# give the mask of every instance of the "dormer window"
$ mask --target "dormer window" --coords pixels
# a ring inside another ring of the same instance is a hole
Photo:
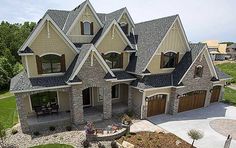
[[[83,22],[81,22],[81,35],[93,35],[93,22],[89,23],[91,22],[85,21]]]
[[[128,35],[128,24],[124,22],[123,22],[119,24],[121,28],[126,35]]]
[[[40,57],[38,56],[36,56],[36,60],[38,72],[38,74],[43,74],[56,73],[65,72],[65,56],[64,54],[60,56],[55,54],[46,54],[48,55],[44,55]]]
[[[104,54],[102,55],[105,60],[105,61],[110,68],[112,69],[116,69],[123,68],[123,55],[122,53],[120,54],[113,52],[111,53],[109,53],[104,55]]]
[[[198,78],[202,77],[203,71],[203,66],[201,65],[199,65],[195,67],[194,78]]]
[[[179,53],[169,52],[165,53],[161,53],[161,66],[159,67],[164,68],[174,68],[178,63]]]

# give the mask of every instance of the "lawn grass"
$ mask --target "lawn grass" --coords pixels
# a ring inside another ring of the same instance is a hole
[[[235,105],[236,105],[236,90],[232,89],[228,87],[225,87],[224,97],[224,101],[227,103],[229,103]]]
[[[47,145],[42,145],[31,147],[32,148],[73,148],[73,146],[62,144],[45,144]]]
[[[12,97],[3,98],[5,99],[0,99],[0,122],[3,124],[4,128],[9,128],[16,124],[18,121],[18,114],[16,108],[16,101],[15,96],[10,96]]]
[[[233,78],[231,81],[231,83],[236,83],[236,63],[222,63],[224,64],[220,64],[216,65],[219,69],[229,75]]]
[[[3,90],[5,91],[0,91],[0,99],[3,98],[14,96],[14,95],[7,90]]]

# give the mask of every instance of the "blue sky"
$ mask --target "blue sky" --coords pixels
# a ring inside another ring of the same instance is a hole
[[[127,7],[135,23],[171,15],[175,14],[179,14],[185,29],[188,39],[193,42],[198,42],[203,41],[209,39],[215,39],[221,41],[232,41],[236,42],[236,15],[235,8],[236,4],[236,0],[144,0],[90,0],[90,1],[97,12],[110,12],[118,9],[122,7]],[[37,22],[43,15],[47,9],[57,9],[70,10],[80,4],[84,0],[16,0],[12,1],[8,0],[0,0],[0,21],[4,20],[12,23],[28,21],[33,21]]]

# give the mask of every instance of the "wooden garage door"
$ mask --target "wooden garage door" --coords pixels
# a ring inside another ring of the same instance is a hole
[[[212,90],[211,98],[210,103],[217,102],[218,102],[220,96],[221,86],[214,86]]]
[[[156,95],[148,98],[148,104],[147,115],[148,117],[161,114],[165,113],[166,100],[167,96],[168,95],[158,94],[160,95]]]
[[[206,91],[202,90],[198,91],[196,91],[185,94],[184,95],[183,97],[180,97],[179,101],[179,105],[178,112],[181,112],[190,110],[199,108],[204,107],[206,94]]]

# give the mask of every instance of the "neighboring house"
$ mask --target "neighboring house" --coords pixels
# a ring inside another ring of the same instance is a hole
[[[234,60],[236,60],[236,43],[233,44],[227,47],[226,51],[229,56],[230,54],[230,57]]]
[[[24,132],[52,125],[79,124],[89,121],[94,121],[111,118],[115,114],[122,113],[128,110],[133,111],[136,115],[142,119],[155,115],[162,114],[175,114],[179,112],[185,111],[208,106],[212,102],[216,102],[222,99],[223,95],[225,82],[229,77],[214,67],[206,44],[199,43],[195,44],[189,43],[186,36],[179,16],[175,15],[140,23],[134,23],[127,9],[123,8],[110,13],[97,13],[88,0],[71,11],[57,10],[48,10],[19,50],[25,70],[12,78],[10,90],[15,94],[21,127]],[[52,111],[57,112],[58,108],[58,115],[50,114]],[[43,114],[37,118],[36,114]],[[44,113],[50,113],[46,117]]]
[[[210,53],[211,57],[213,61],[221,61],[225,60],[225,58],[227,55],[226,50],[227,44],[222,44],[215,40],[207,40],[209,41],[205,41],[202,43],[206,43],[208,47],[208,49]]]

